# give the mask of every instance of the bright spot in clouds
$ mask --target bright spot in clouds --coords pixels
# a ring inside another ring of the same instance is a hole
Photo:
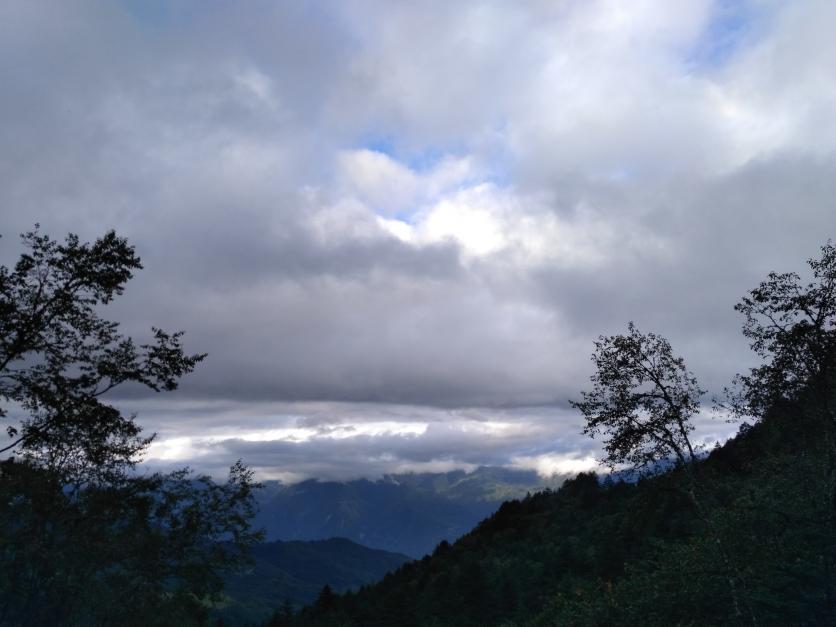
[[[512,459],[513,466],[534,470],[544,477],[548,477],[558,474],[562,475],[593,471],[602,471],[601,467],[594,456],[579,457],[563,454],[545,454],[540,456],[530,457],[517,457]]]

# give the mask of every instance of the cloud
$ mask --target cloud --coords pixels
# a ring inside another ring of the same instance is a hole
[[[594,455],[570,421],[512,420],[513,428],[478,431],[476,423],[499,424],[494,413],[540,407],[561,412],[586,384],[593,337],[624,330],[627,321],[668,336],[705,386],[715,392],[751,363],[732,305],[770,270],[803,270],[803,263],[834,230],[836,137],[829,122],[834,103],[833,4],[826,2],[634,2],[474,2],[402,4],[365,0],[308,5],[181,2],[175,5],[80,2],[45,9],[31,2],[6,2],[0,10],[0,207],[0,263],[15,260],[14,235],[39,221],[48,233],[77,232],[90,239],[113,227],[135,244],[146,265],[111,311],[129,332],[142,336],[152,324],[187,331],[187,346],[210,357],[160,409],[140,390],[124,390],[117,399],[161,434],[157,458],[222,466],[230,455],[246,454],[266,473],[372,474],[399,467],[521,463],[546,468]]]
[[[240,415],[213,421],[211,408],[201,422],[204,429],[200,435],[180,435],[194,430],[182,423],[182,410],[176,412],[182,424],[172,427],[165,417],[170,409],[155,417],[154,411],[145,412],[146,420],[161,427],[159,436],[149,451],[148,460],[151,467],[175,466],[185,460],[220,475],[232,459],[245,458],[262,476],[296,480],[313,477],[339,480],[362,477],[380,477],[387,473],[437,471],[458,467],[471,468],[484,465],[501,465],[536,469],[546,476],[587,463],[594,448],[579,437],[576,417],[569,412],[546,407],[534,407],[523,410],[448,410],[380,404],[367,405],[359,414],[357,405],[300,403],[293,405],[271,404],[262,407],[263,419],[254,418],[245,407]],[[235,428],[230,428],[229,420],[240,422]],[[554,449],[565,452],[556,458]]]

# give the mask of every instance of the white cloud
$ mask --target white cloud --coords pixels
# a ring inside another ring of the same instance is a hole
[[[602,472],[604,469],[593,455],[579,456],[575,454],[560,454],[549,453],[541,455],[527,457],[523,456],[512,458],[511,463],[515,467],[534,470],[542,477],[550,477],[556,474],[575,474],[592,471]]]
[[[506,234],[502,229],[501,214],[502,208],[497,205],[491,191],[490,186],[484,185],[457,193],[453,197],[442,199],[418,219],[417,230],[422,241],[442,241],[450,237],[461,245],[466,253],[473,255],[483,255],[499,251],[507,245]]]
[[[413,214],[408,221],[380,217],[377,222],[385,231],[403,241],[417,246],[451,241],[461,247],[467,262],[503,253],[502,264],[512,263],[519,268],[534,267],[545,264],[565,268],[593,268],[605,266],[614,245],[633,247],[664,259],[671,255],[668,243],[649,230],[604,213],[589,205],[580,203],[569,212],[559,212],[554,209],[554,201],[546,195],[519,195],[511,189],[503,189],[490,182],[483,182],[449,191]]]

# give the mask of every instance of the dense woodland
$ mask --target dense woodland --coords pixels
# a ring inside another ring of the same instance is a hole
[[[828,243],[810,263],[812,283],[792,273],[771,274],[736,305],[760,365],[741,375],[718,400],[721,415],[740,421],[739,435],[714,451],[701,451],[690,435],[705,392],[664,337],[639,332],[631,322],[626,334],[600,338],[594,345],[592,385],[574,403],[585,421],[585,433],[601,439],[607,464],[631,470],[637,482],[582,474],[554,490],[510,501],[454,544],[441,543],[430,556],[405,564],[376,584],[339,595],[326,585],[312,605],[296,610],[277,598],[269,626],[344,626],[757,625],[836,625],[836,372],[836,249]],[[251,472],[238,462],[223,485],[185,471],[148,475],[133,472],[151,438],[106,400],[108,390],[125,383],[168,391],[204,357],[185,354],[178,335],[154,329],[150,343],[137,344],[99,314],[141,265],[132,248],[112,233],[90,245],[70,236],[61,244],[35,231],[24,236],[27,251],[14,268],[0,268],[0,412],[8,435],[0,476],[0,625],[198,625],[224,621],[212,613],[224,604],[223,578],[246,564],[247,549],[260,538],[251,526],[254,485]]]

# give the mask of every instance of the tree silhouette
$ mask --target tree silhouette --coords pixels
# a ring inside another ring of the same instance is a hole
[[[325,612],[333,610],[336,607],[337,597],[330,586],[331,585],[325,584],[318,596],[315,605],[317,608]]]
[[[695,378],[687,369],[682,358],[675,356],[667,339],[652,333],[642,334],[630,321],[627,335],[602,336],[596,341],[592,359],[597,369],[591,376],[592,390],[581,393],[582,401],[570,401],[571,405],[580,410],[587,421],[583,432],[592,437],[603,436],[606,455],[603,461],[612,467],[627,464],[641,471],[673,456],[683,465],[693,460],[696,455],[688,434],[694,429],[690,419],[699,410],[702,391]]]
[[[805,390],[815,389],[820,393],[818,400],[830,422],[836,423],[830,396],[836,363],[836,248],[829,242],[821,248],[821,258],[807,260],[813,275],[813,281],[803,285],[798,274],[773,272],[734,307],[745,316],[743,332],[750,341],[752,350],[764,360],[761,365],[751,369],[748,375],[740,375],[736,378],[737,392],[733,397],[733,408],[738,414],[761,416],[778,401],[796,401]]]
[[[691,419],[699,410],[702,390],[681,357],[675,355],[667,339],[654,333],[642,334],[630,321],[627,335],[601,336],[596,342],[592,358],[597,370],[591,375],[592,390],[582,393],[582,402],[569,401],[587,418],[584,433],[591,436],[604,435],[605,461],[612,468],[625,463],[640,472],[657,469],[659,463],[675,458],[685,473],[685,492],[716,544],[738,621],[742,619],[744,604],[753,625],[758,624],[748,600],[742,600],[738,587],[745,584],[745,578],[730,556],[721,536],[700,495],[701,486],[694,472],[695,448],[688,436],[694,429]]]
[[[180,334],[152,329],[153,340],[142,345],[119,333],[119,325],[100,316],[103,308],[123,292],[124,285],[142,265],[132,246],[111,231],[90,245],[71,233],[61,244],[35,230],[22,236],[26,251],[12,269],[0,266],[0,417],[5,421],[8,440],[0,449],[7,457],[0,464],[0,613],[0,624],[52,625],[69,624],[190,624],[206,619],[206,599],[216,598],[221,589],[219,571],[244,560],[247,546],[259,537],[248,527],[254,506],[252,473],[239,462],[231,468],[229,481],[223,485],[183,470],[167,474],[139,474],[131,472],[154,436],[143,436],[134,416],[127,416],[106,400],[108,391],[131,382],[157,391],[174,390],[180,377],[192,371],[205,355],[184,353]]]

